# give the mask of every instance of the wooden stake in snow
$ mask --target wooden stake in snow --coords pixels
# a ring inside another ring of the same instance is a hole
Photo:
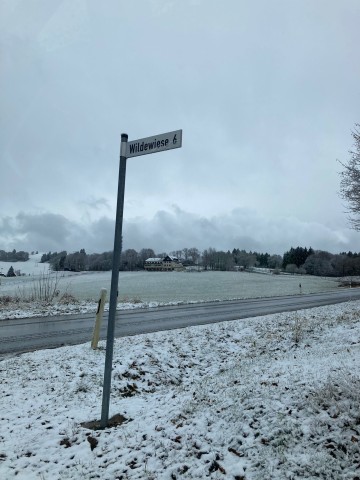
[[[92,341],[91,344],[92,349],[97,349],[98,344],[102,319],[105,305],[105,302],[107,291],[105,288],[102,288],[100,292],[100,297],[98,303],[98,308],[97,310],[95,323]]]

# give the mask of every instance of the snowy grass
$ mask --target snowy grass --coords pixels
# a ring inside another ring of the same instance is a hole
[[[33,278],[31,283],[27,285],[28,288],[21,286],[18,287],[16,296],[15,298],[19,301],[29,302],[33,302],[52,303],[55,298],[59,296],[60,292],[59,288],[60,276],[56,273],[47,272],[43,272]],[[62,296],[67,296],[65,291]]]
[[[243,298],[268,297],[300,294],[299,283],[302,285],[301,294],[315,293],[333,290],[338,288],[338,281],[334,278],[325,278],[312,276],[282,275],[266,275],[244,272],[217,272],[213,271],[198,273],[174,272],[119,272],[119,294],[120,300],[138,298],[145,302],[178,302],[228,300]],[[70,293],[80,301],[97,301],[101,288],[105,288],[110,292],[111,272],[59,272],[59,294]],[[30,289],[33,282],[37,275],[22,277],[2,278],[0,289],[0,295],[6,295],[15,296],[19,288],[26,290]]]
[[[2,400],[0,418],[0,479],[19,479],[206,479],[260,480],[267,479],[360,479],[360,342],[359,301],[351,303],[172,331],[115,340],[110,415],[122,414],[126,420],[120,426],[95,431],[81,427],[82,422],[100,419],[105,346],[101,341],[99,350],[92,351],[89,344],[25,354],[0,362],[0,373]]]
[[[301,293],[316,293],[337,289],[338,282],[334,279],[306,276],[276,276],[256,274],[244,272],[207,272],[191,274],[182,272],[120,272],[118,309],[141,308],[149,308],[158,306],[213,301],[300,294],[299,281],[302,286]],[[48,316],[71,313],[92,313],[96,311],[101,288],[107,288],[109,296],[111,272],[83,272],[79,273],[67,272],[41,272],[37,275],[3,279],[0,289],[0,319],[18,318],[34,316]],[[108,303],[104,309],[108,310]]]

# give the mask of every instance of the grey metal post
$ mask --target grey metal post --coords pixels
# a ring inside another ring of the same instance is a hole
[[[127,156],[126,158],[128,135],[123,133],[121,136],[120,161],[119,170],[118,191],[115,230],[113,258],[110,297],[106,350],[103,390],[102,409],[100,427],[105,428],[108,423],[110,396],[112,368],[115,321],[117,302],[119,273],[122,245],[122,230],[124,202],[126,167]]]

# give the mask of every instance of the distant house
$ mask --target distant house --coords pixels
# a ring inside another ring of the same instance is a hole
[[[234,270],[238,272],[241,271],[241,272],[245,270],[245,267],[241,265],[239,266],[240,265],[235,265],[233,268]]]
[[[145,262],[144,269],[148,271],[164,271],[183,270],[183,266],[177,257],[168,255],[163,258],[148,258]]]
[[[146,270],[161,270],[162,268],[162,258],[149,258],[145,261],[144,268]]]

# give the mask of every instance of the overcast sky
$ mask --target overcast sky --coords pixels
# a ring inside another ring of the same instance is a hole
[[[346,162],[353,144],[351,132],[360,121],[359,0],[0,0],[0,166],[0,249],[52,251],[85,249],[89,253],[113,249],[120,141],[121,132],[128,133],[129,141],[179,129],[183,129],[183,148],[129,159],[127,168],[123,232],[125,248],[152,248],[157,252],[168,252],[186,247],[254,250],[281,254],[292,246],[310,246],[336,253],[345,250],[360,251],[360,234],[349,228],[344,202],[339,197],[339,160]]]

